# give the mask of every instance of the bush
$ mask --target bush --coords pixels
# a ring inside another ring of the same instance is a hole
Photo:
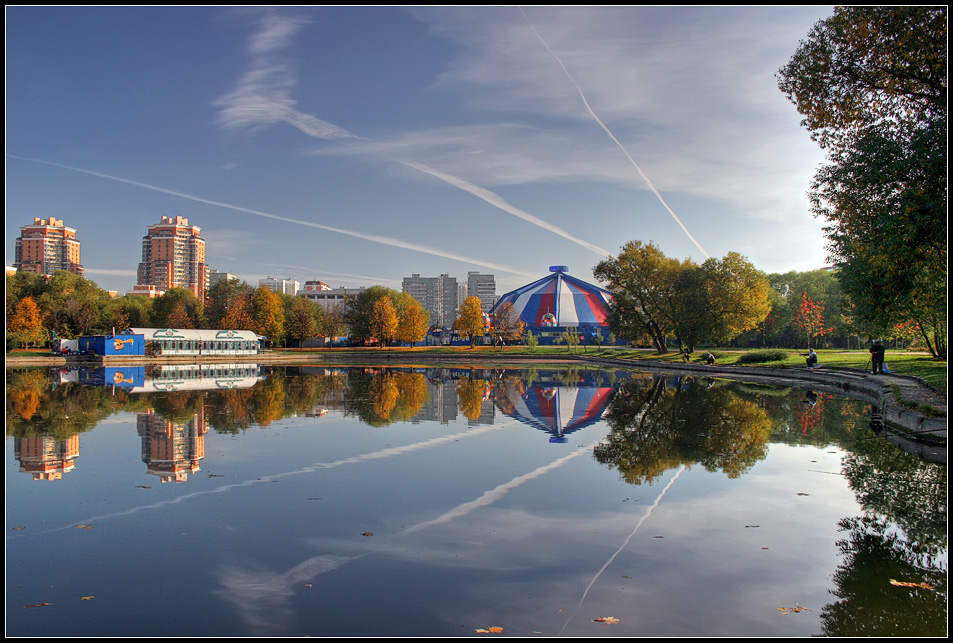
[[[789,354],[787,351],[779,349],[768,349],[762,350],[751,351],[742,355],[737,359],[737,363],[744,364],[750,363],[783,362],[788,358]]]

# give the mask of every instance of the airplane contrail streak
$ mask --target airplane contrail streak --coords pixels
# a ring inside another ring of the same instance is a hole
[[[520,11],[529,26],[538,39],[558,63],[567,77],[578,92],[586,108],[597,123],[609,137],[622,151],[661,204],[665,208],[688,237],[706,258],[710,258],[709,254],[691,234],[685,225],[667,203],[651,181],[621,143],[595,112],[590,105],[583,91],[556,53],[552,50],[535,28],[521,6]]]
[[[147,189],[214,206],[238,211],[257,216],[315,228],[361,239],[380,244],[414,251],[481,266],[490,269],[531,278],[536,276],[518,269],[428,247],[423,245],[397,239],[353,231],[308,221],[286,217],[205,198],[141,182],[94,171],[43,160],[7,154],[8,158],[43,164],[82,173]]]

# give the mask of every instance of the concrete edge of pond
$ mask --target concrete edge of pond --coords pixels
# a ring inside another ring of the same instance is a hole
[[[917,398],[913,391],[928,391],[934,407],[941,406],[946,412],[946,401],[916,378],[892,374],[877,375],[846,369],[842,370],[711,365],[674,363],[649,360],[630,360],[580,355],[541,355],[537,356],[478,353],[473,355],[453,355],[403,352],[353,353],[317,352],[307,353],[268,352],[253,356],[240,356],[237,361],[264,364],[303,363],[334,363],[338,364],[434,362],[438,361],[469,364],[525,364],[540,363],[561,364],[586,363],[627,369],[661,371],[725,378],[761,383],[806,386],[825,392],[836,393],[880,406],[883,420],[912,432],[946,441],[947,417],[929,417],[900,405],[895,393],[895,387],[905,399]],[[6,358],[5,367],[74,365],[83,366],[194,363],[234,363],[237,358],[217,357],[197,360],[193,357],[127,358],[51,357]]]

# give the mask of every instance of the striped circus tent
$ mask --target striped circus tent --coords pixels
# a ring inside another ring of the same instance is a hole
[[[561,327],[607,327],[606,305],[613,298],[608,291],[569,275],[565,266],[552,266],[550,275],[503,295],[494,307],[494,313],[507,303],[511,304],[522,322],[530,329]]]

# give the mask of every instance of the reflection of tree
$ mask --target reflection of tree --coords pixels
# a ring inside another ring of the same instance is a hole
[[[364,422],[372,426],[381,427],[400,421],[406,421],[418,414],[429,397],[427,378],[421,373],[396,371],[389,369],[354,369],[349,372],[347,381],[348,393],[345,405],[347,412],[355,414]]]
[[[917,563],[921,558],[901,536],[892,530],[888,522],[877,518],[864,517],[843,520],[838,524],[848,536],[837,544],[846,557],[833,576],[837,588],[831,592],[839,599],[825,606],[821,612],[822,634],[826,636],[944,636],[946,632],[947,606],[947,570],[945,564],[925,567]],[[928,583],[933,589],[895,586],[890,583],[891,578],[901,582]]]
[[[483,379],[467,377],[461,377],[457,382],[456,390],[458,398],[458,403],[461,413],[470,420],[478,420],[482,411],[482,405],[487,381]]]
[[[854,451],[843,458],[842,470],[864,511],[863,516],[843,519],[839,524],[846,537],[837,544],[845,557],[834,576],[837,601],[824,607],[822,618],[825,634],[836,636],[937,636],[946,634],[947,584],[947,484],[945,467],[924,462],[869,434],[850,444]],[[935,589],[900,587],[890,584],[890,580],[931,584]],[[909,619],[910,613],[917,614],[918,619]]]
[[[730,477],[737,477],[765,456],[772,423],[767,413],[754,402],[744,399],[726,387],[707,389],[698,385],[690,378],[653,379],[634,379],[623,384],[610,404],[607,421],[613,432],[594,450],[598,462],[618,468],[626,481],[635,484],[653,481],[667,470],[682,464],[698,463],[710,471],[720,470]]]
[[[131,404],[135,404],[123,390],[112,391],[108,388],[83,386],[73,382],[58,383],[54,379],[54,371],[45,369],[12,369],[7,371],[6,392],[6,432],[8,436],[23,437],[43,435],[62,440],[95,427],[105,418]]]

